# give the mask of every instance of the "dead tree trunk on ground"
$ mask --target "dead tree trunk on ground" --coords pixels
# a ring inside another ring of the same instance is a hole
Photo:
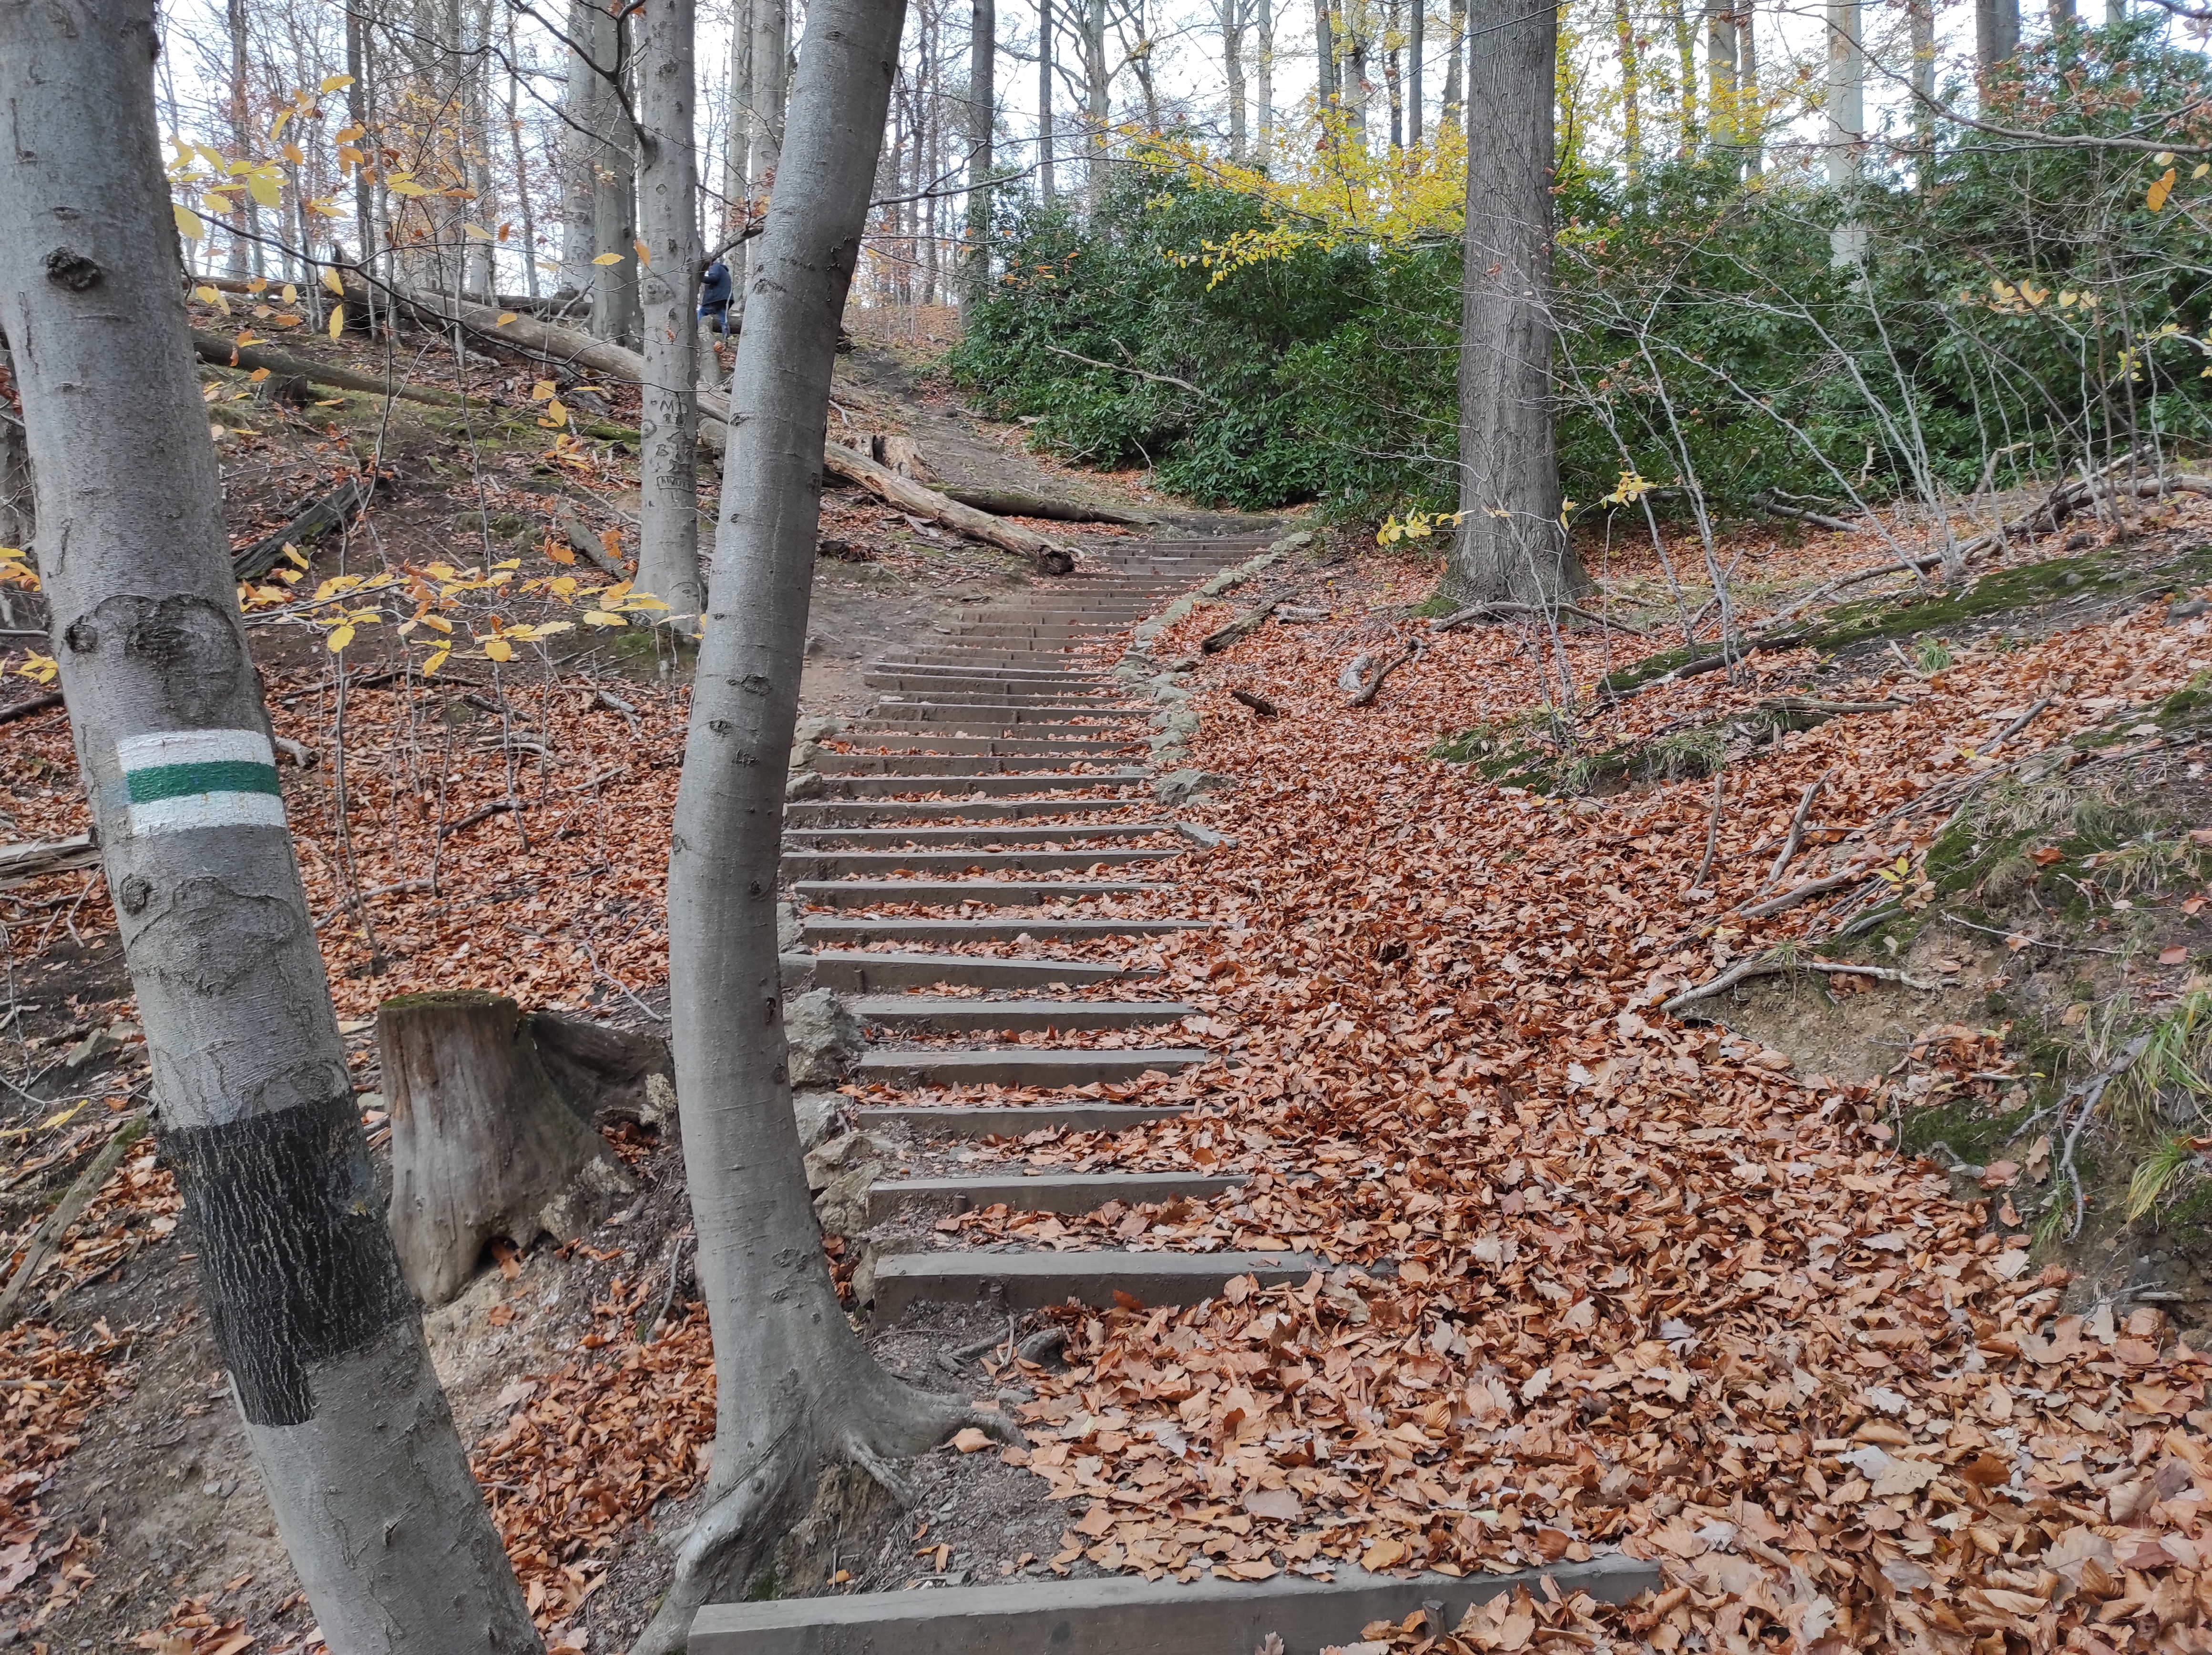
[[[543,1648],[462,1450],[378,1204],[363,1134],[278,787],[266,712],[236,607],[217,477],[173,265],[147,251],[173,246],[173,223],[151,82],[156,35],[151,0],[64,7],[0,5],[0,99],[15,133],[0,156],[0,325],[15,346],[41,516],[54,543],[42,568],[72,726],[152,1063],[155,1118],[199,1263],[202,1302],[285,1549],[332,1650],[462,1655]]]
[[[739,1594],[831,1464],[848,1462],[896,1488],[891,1461],[928,1450],[969,1415],[962,1400],[914,1391],[890,1378],[858,1343],[836,1297],[811,1209],[791,1100],[775,905],[784,782],[794,726],[819,518],[821,470],[838,324],[855,264],[896,60],[902,0],[814,0],[735,379],[723,508],[669,865],[672,1020],[686,1162],[720,1173],[690,1180],[699,1267],[718,1353],[718,1427],[705,1510],[681,1545],[675,1579],[636,1655],[664,1655],[679,1646],[697,1605],[713,1593]]]
[[[545,1234],[563,1243],[574,1240],[635,1185],[585,1118],[555,1084],[515,1002],[489,992],[461,991],[416,995],[386,1002],[378,1016],[384,1081],[392,1124],[393,1189],[388,1219],[403,1275],[419,1299],[431,1308],[452,1300],[474,1275],[485,1244],[502,1236],[525,1248]]]

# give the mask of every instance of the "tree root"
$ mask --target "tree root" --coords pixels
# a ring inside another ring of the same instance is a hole
[[[1686,1008],[1753,979],[1802,968],[1827,974],[1862,976],[1896,983],[1923,992],[1934,991],[1940,985],[1913,978],[1904,971],[1887,967],[1800,959],[1791,962],[1775,953],[1740,961],[1712,979],[1672,997],[1659,1007],[1663,1015],[1675,1015]]]
[[[632,1646],[629,1655],[677,1655],[685,1646],[696,1613],[708,1602],[737,1598],[773,1555],[777,1544],[800,1518],[824,1468],[840,1463],[858,1469],[908,1509],[920,1498],[900,1463],[931,1451],[959,1429],[971,1425],[1010,1445],[1023,1440],[1012,1421],[996,1411],[976,1409],[967,1399],[917,1389],[890,1379],[868,1365],[882,1383],[863,1383],[861,1393],[828,1410],[799,1403],[793,1423],[758,1460],[711,1484],[708,1505],[678,1544],[673,1578],[649,1624]],[[823,1410],[848,1416],[843,1428],[812,1424]]]

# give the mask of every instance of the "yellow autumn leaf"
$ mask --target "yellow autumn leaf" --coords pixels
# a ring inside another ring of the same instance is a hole
[[[620,253],[610,252],[596,256],[592,262],[595,266],[605,266],[615,264],[622,262],[623,257]]]
[[[343,281],[334,268],[326,267],[321,271],[320,279],[325,288],[336,296],[343,297]]]
[[[332,306],[327,330],[328,336],[334,342],[339,339],[343,330],[344,314],[343,306]]]
[[[556,541],[548,540],[544,549],[548,557],[558,564],[573,565],[577,561],[577,554],[570,548]]]
[[[306,158],[305,153],[296,142],[287,141],[282,146],[282,151],[287,161],[296,166],[304,164]]]
[[[547,402],[545,409],[546,420],[541,423],[560,424],[566,421],[568,414],[565,405],[556,397]]]
[[[635,239],[633,244],[639,263],[642,265],[649,264],[649,251],[646,244],[641,239]]]
[[[502,327],[517,319],[517,313],[511,312],[502,312],[495,319],[495,326]]]
[[[620,615],[599,609],[584,611],[581,619],[584,624],[599,627],[623,627],[628,624]]]
[[[556,621],[537,624],[532,630],[537,639],[543,640],[574,629],[574,623],[567,621]]]
[[[518,557],[501,561],[489,566],[493,571],[501,571],[520,569],[521,560]]]
[[[450,656],[450,647],[441,647],[427,658],[422,670],[425,676],[435,674],[444,664]]]
[[[465,222],[463,227],[465,237],[471,239],[489,242],[495,239],[490,232],[476,224]]]
[[[504,637],[495,637],[485,641],[483,647],[485,655],[493,661],[504,663],[512,660],[514,652],[512,645]]]
[[[325,77],[319,83],[319,91],[327,93],[343,88],[354,83],[354,76],[343,74],[334,74]]]
[[[254,369],[248,376],[249,382],[258,384],[270,377],[270,370],[265,367]]]
[[[636,593],[624,599],[620,607],[626,611],[653,610],[667,610],[671,607],[668,603],[648,593]]]
[[[325,646],[328,651],[334,653],[340,652],[349,644],[355,635],[356,627],[350,621],[335,627],[326,637]]]
[[[248,191],[257,203],[264,208],[276,209],[281,205],[281,188],[278,179],[266,173],[257,172],[247,176]]]
[[[552,381],[540,379],[535,382],[531,395],[532,401],[544,401],[556,396],[556,388]]]
[[[2177,170],[2170,166],[2163,175],[2150,185],[2146,197],[2146,206],[2154,213],[2162,210],[2177,180]]]
[[[197,240],[202,239],[205,233],[204,222],[194,211],[180,204],[173,205],[174,221],[179,234],[187,240]]]

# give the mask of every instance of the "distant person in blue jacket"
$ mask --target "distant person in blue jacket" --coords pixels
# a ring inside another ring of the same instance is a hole
[[[703,324],[726,338],[730,331],[729,312],[733,295],[732,274],[724,261],[718,258],[706,268],[702,280],[698,316]]]

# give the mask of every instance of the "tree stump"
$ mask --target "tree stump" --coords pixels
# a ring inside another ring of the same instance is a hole
[[[635,1189],[633,1180],[549,1070],[529,1020],[513,1000],[484,991],[452,991],[398,997],[384,1003],[379,1017],[384,1082],[392,1133],[393,1185],[388,1222],[406,1282],[427,1306],[454,1298],[474,1274],[487,1242],[502,1236],[525,1247],[544,1233],[563,1243],[575,1240],[617,1199]]]

